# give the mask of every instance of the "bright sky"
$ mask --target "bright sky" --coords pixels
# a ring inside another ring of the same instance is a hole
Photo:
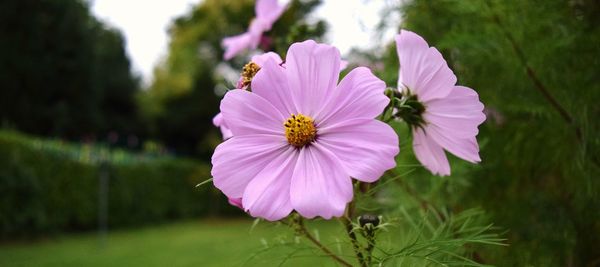
[[[166,0],[158,1],[136,0],[90,0],[94,15],[121,30],[126,38],[128,54],[133,63],[134,71],[141,74],[146,83],[150,82],[154,65],[166,54],[168,42],[167,30],[171,20],[185,13],[190,9],[192,5],[196,4],[201,0]],[[374,1],[362,0],[324,0],[323,4],[315,12],[314,17],[325,19],[330,25],[328,40],[334,45],[340,49],[343,54],[349,51],[351,47],[368,47],[374,45],[372,32],[380,17],[380,12],[385,6],[387,1],[381,0]],[[391,40],[393,33],[391,32],[384,35],[384,40]],[[278,0],[282,3],[288,2],[290,0]]]

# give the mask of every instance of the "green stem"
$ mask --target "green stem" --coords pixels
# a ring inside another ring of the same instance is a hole
[[[348,204],[345,215],[342,219],[346,229],[346,231],[351,241],[355,253],[360,266],[364,267],[368,266],[366,262],[362,253],[362,249],[353,230],[351,219],[354,215],[354,201],[353,201]]]
[[[299,215],[297,220],[295,220],[295,224],[300,228],[296,230],[298,231],[297,232],[305,237],[322,251],[327,255],[337,262],[343,266],[348,267],[352,267],[352,265],[346,261],[335,254],[328,248],[315,238],[306,228],[303,222],[302,216],[301,218]]]

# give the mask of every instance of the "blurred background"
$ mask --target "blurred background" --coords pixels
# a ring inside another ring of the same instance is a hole
[[[256,265],[261,249],[291,230],[263,223],[254,227],[251,219],[233,206],[211,185],[195,186],[210,177],[210,155],[221,140],[219,131],[211,123],[223,94],[234,85],[249,55],[222,62],[221,38],[244,32],[254,14],[254,1],[246,0],[115,1],[111,0],[7,0],[0,2],[0,266],[223,266]],[[338,46],[351,67],[368,66],[391,87],[396,85],[399,67],[393,37],[402,27],[416,32],[441,51],[462,84],[475,89],[486,106],[487,121],[480,127],[481,165],[471,165],[451,157],[453,176],[442,178],[433,176],[418,165],[411,151],[408,131],[399,129],[402,145],[397,171],[411,171],[403,177],[390,209],[417,210],[425,203],[451,213],[478,207],[502,233],[508,247],[483,247],[470,256],[477,262],[501,266],[600,266],[600,91],[600,2],[593,0],[463,0],[344,1],[289,0],[288,9],[265,36],[261,48],[284,55],[291,42],[313,39]],[[262,265],[301,266],[308,263],[329,266],[322,258],[275,261],[266,256]],[[336,238],[336,222],[317,221],[314,225],[323,239]]]

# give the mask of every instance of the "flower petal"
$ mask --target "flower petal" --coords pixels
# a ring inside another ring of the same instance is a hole
[[[297,161],[298,153],[296,149],[288,145],[285,150],[276,157],[271,159],[267,166],[259,173],[255,177],[247,186],[242,199],[244,209],[255,217],[260,217],[272,221],[280,220],[288,215],[292,210],[292,206],[290,202],[290,180]]]
[[[243,209],[242,202],[242,198],[228,198],[228,201],[230,205],[235,206],[241,209]]]
[[[327,102],[314,117],[319,126],[324,126],[345,120],[357,118],[373,119],[380,114],[389,102],[389,98],[385,96],[384,91],[386,86],[384,82],[373,75],[369,69],[364,67],[354,68],[350,73],[348,73],[336,88],[331,93]]]
[[[260,69],[252,81],[252,91],[268,101],[280,111],[283,115],[290,116],[292,113],[297,114],[297,109],[292,98],[293,96],[288,85],[287,77],[285,73],[285,69],[278,64],[274,59],[270,58],[263,62]]]
[[[353,193],[352,182],[350,176],[344,170],[338,159],[329,151],[315,143],[301,149],[295,169],[292,176],[290,192],[292,206],[302,217],[311,218],[318,216],[328,219],[334,216],[338,217],[343,215],[347,203],[352,199]]]
[[[285,9],[286,5],[279,5],[277,0],[257,0],[255,6],[255,11],[256,17],[268,21],[271,26],[281,15]],[[270,29],[270,27],[266,30]]]
[[[399,81],[398,88],[408,87],[412,93],[417,95],[420,101],[425,102],[432,99],[444,97],[448,95],[456,83],[457,79],[439,51],[435,47],[430,47],[424,39],[415,33],[401,29],[401,33],[395,37],[397,46],[397,51],[400,61]]]
[[[426,136],[421,128],[413,130],[413,149],[416,156],[419,161],[428,169],[434,174],[442,176],[450,175],[450,168],[448,160],[442,147],[435,142],[430,137]]]
[[[373,182],[379,179],[385,171],[396,166],[395,156],[399,153],[399,148],[398,137],[395,132],[389,125],[377,120],[372,119],[368,120],[356,119],[358,120],[350,120],[323,130],[319,132],[317,142],[324,147],[335,154],[340,160],[346,173],[358,180],[366,182]]]
[[[429,125],[425,127],[426,133],[429,137],[446,150],[458,157],[470,162],[475,163],[482,161],[479,156],[479,147],[475,136],[467,138],[460,138],[456,136],[451,132],[445,131],[435,125]]]
[[[286,70],[290,89],[294,96],[298,111],[306,115],[312,116],[327,102],[327,97],[335,87],[339,79],[340,63],[340,53],[338,49],[332,46],[317,43],[311,40],[308,40],[300,43],[295,43],[291,45],[288,51],[286,59]]]
[[[216,148],[211,161],[213,166],[211,172],[215,186],[221,190],[228,198],[241,198],[248,183],[271,162],[281,154],[288,145],[286,141],[267,135],[246,135],[244,136],[235,136],[222,143]]]
[[[283,61],[279,55],[273,52],[268,52],[262,54],[253,56],[251,59],[251,61],[262,67],[268,60],[273,60],[277,63],[275,64],[281,64]]]
[[[264,134],[277,135],[284,139],[284,134],[283,123],[287,117],[284,117],[279,110],[266,100],[257,94],[244,90],[236,90],[228,91],[221,103],[220,109],[224,119],[234,136],[253,134]]]
[[[219,128],[222,134],[223,141],[224,140],[229,139],[232,135],[231,131],[224,121],[222,114],[223,113],[218,113],[213,119],[213,125],[214,125]]]
[[[461,86],[455,86],[452,92],[446,98],[432,100],[427,103],[426,112],[423,114],[425,121],[438,127],[441,133],[446,133],[450,136],[461,138],[470,138],[478,134],[478,126],[484,121],[486,117],[483,111],[484,106],[479,100],[477,93],[473,90],[469,88]]]
[[[246,32],[242,34],[224,38],[221,44],[225,48],[224,59],[226,60],[230,60],[244,50],[251,47],[253,42],[252,33]]]

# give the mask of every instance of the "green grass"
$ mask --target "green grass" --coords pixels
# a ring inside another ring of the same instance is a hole
[[[291,229],[284,225],[276,225],[269,223],[260,223],[252,229],[252,220],[198,220],[136,229],[111,231],[103,247],[97,233],[91,233],[70,235],[32,242],[0,244],[0,266],[209,266],[276,266],[280,263],[284,266],[335,266],[329,258],[315,256],[315,250],[301,239],[297,244]],[[335,244],[336,240],[332,235],[343,237],[339,223],[335,221],[311,223],[312,228],[317,230],[322,241],[336,251],[347,251],[347,247],[342,248]]]

